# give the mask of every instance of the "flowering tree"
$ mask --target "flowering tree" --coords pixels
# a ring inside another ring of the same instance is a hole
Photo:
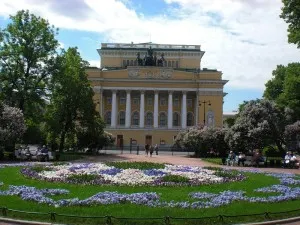
[[[199,127],[193,127],[178,134],[175,140],[175,144],[181,147],[187,148],[188,149],[194,151],[196,156],[200,157],[201,156],[206,156],[207,152],[210,148],[213,148],[216,152],[223,156],[226,153],[224,153],[228,147],[227,146],[226,142],[224,140],[226,129],[221,128]]]
[[[298,149],[298,144],[300,140],[300,121],[296,121],[295,123],[288,125],[285,128],[284,137],[289,148],[294,150]]]
[[[14,146],[15,142],[21,138],[24,133],[26,129],[26,128],[22,111],[18,108],[10,107],[0,102],[0,146],[9,147],[10,147]]]
[[[230,128],[225,138],[229,145],[232,149],[244,152],[248,150],[252,150],[255,148],[261,148],[265,146],[272,145],[276,145],[280,151],[283,151],[284,140],[283,135],[285,127],[287,121],[284,113],[272,102],[268,100],[252,100],[247,103],[239,114],[239,116],[236,121],[234,125]]]

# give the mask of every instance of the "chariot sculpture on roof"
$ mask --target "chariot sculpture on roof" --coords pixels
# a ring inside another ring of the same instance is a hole
[[[150,45],[149,49],[147,49],[147,53],[145,55],[143,59],[141,57],[139,51],[137,54],[137,59],[136,57],[137,65],[140,66],[163,66],[165,60],[164,59],[164,54],[162,53],[160,58],[158,60],[157,58],[156,51],[155,53]]]

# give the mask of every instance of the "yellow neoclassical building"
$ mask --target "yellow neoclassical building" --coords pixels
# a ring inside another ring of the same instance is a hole
[[[192,126],[203,124],[210,126],[222,126],[223,120],[223,97],[227,94],[222,91],[228,80],[222,80],[222,72],[201,67],[201,60],[205,52],[201,50],[201,45],[184,45],[156,44],[151,43],[102,43],[98,52],[101,58],[101,68],[87,68],[87,74],[95,92],[94,99],[97,103],[97,107],[106,124],[106,130],[114,135],[117,139],[116,143],[118,147],[133,145],[157,144],[166,147],[171,146],[178,132]]]

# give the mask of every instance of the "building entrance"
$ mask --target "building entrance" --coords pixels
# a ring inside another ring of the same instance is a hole
[[[146,135],[145,140],[145,144],[152,145],[152,136],[150,135]]]
[[[117,147],[121,149],[123,149],[123,135],[117,135]]]

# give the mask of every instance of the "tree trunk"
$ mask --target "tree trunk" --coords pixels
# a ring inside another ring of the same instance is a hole
[[[285,152],[284,148],[282,146],[281,142],[278,140],[275,141],[277,148],[278,146],[278,150],[281,152]]]
[[[59,152],[63,152],[64,146],[65,136],[66,132],[67,131],[63,130],[60,137]]]

